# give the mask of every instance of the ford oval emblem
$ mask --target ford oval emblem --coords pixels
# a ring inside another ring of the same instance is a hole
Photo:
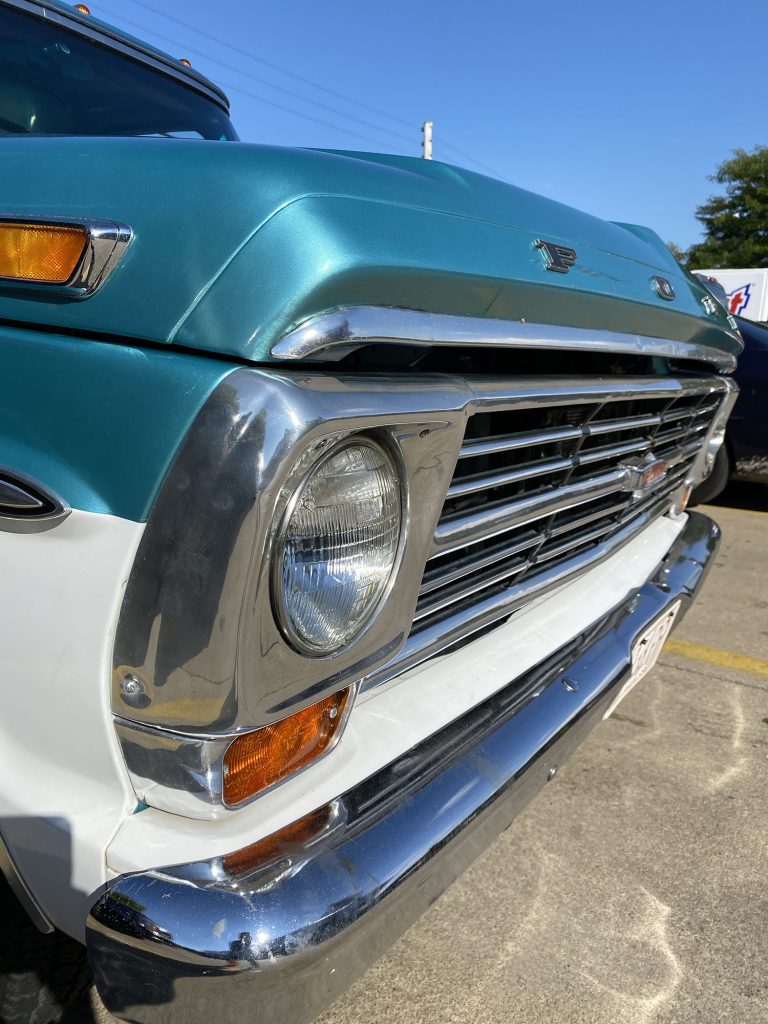
[[[659,297],[667,301],[672,301],[676,296],[674,288],[671,282],[666,278],[658,276],[651,277],[651,283],[654,290]]]

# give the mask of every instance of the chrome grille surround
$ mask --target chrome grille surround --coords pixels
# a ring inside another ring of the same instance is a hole
[[[502,620],[523,603],[605,558],[656,517],[670,511],[684,483],[699,480],[708,442],[732,407],[736,392],[732,381],[714,376],[586,381],[507,381],[466,379],[476,396],[422,580],[411,633],[399,656],[365,682],[366,687],[380,683]],[[660,464],[664,472],[651,486],[637,487],[643,468]]]

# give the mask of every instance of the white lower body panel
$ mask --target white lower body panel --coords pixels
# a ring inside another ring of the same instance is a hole
[[[109,704],[112,646],[116,621],[129,572],[144,525],[105,515],[73,510],[61,525],[43,534],[0,533],[0,830],[23,877],[47,916],[56,926],[78,938],[82,938],[90,894],[105,882],[105,852],[113,834],[137,805],[115,739]]]

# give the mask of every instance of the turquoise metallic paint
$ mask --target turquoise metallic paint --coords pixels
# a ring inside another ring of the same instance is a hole
[[[604,222],[534,194],[438,162],[377,155],[278,149],[251,145],[151,139],[0,139],[0,187],[6,212],[100,217],[128,222],[136,234],[124,260],[101,291],[84,301],[41,300],[6,289],[0,292],[0,318],[169,344],[175,343],[254,362],[268,361],[271,344],[281,333],[307,317],[337,305],[361,303],[398,305],[472,315],[500,316],[638,332],[701,342],[731,353],[741,348],[724,317],[703,317],[700,299],[704,288],[688,279],[653,232]],[[540,236],[577,247],[578,265],[568,276],[549,274],[531,243]],[[649,287],[654,272],[672,279],[678,294],[673,303],[663,302]]]
[[[680,338],[720,347],[723,330],[702,317],[696,297],[685,287],[680,297],[672,331],[666,303],[653,294],[650,282],[653,267],[590,249],[567,276],[548,273],[534,244],[536,232],[427,211],[362,200],[314,197],[297,201],[283,209],[252,238],[179,325],[173,339],[189,347],[228,350],[233,338],[240,337],[244,352],[256,359],[263,339],[275,339],[312,313],[342,305],[390,305],[448,313],[526,320]],[[455,263],[455,253],[472,251],[472,274],[458,274]],[[513,252],[518,252],[514,282],[503,277]],[[250,293],[254,318],[249,320],[241,297]],[[403,253],[402,237],[409,237],[408,254]],[[557,241],[569,241],[552,231],[548,236]],[[371,268],[371,251],[376,251],[376,264]]]
[[[0,328],[0,465],[26,474],[54,491],[74,508],[144,522],[177,448],[208,395],[233,367],[227,362],[178,353],[152,350],[10,328]]]

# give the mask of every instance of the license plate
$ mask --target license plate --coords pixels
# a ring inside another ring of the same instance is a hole
[[[621,687],[619,693],[603,715],[603,719],[607,719],[614,711],[619,704],[644,676],[648,674],[654,666],[671,631],[682,603],[678,601],[667,609],[665,613],[654,621],[634,643],[632,648],[630,676]]]

